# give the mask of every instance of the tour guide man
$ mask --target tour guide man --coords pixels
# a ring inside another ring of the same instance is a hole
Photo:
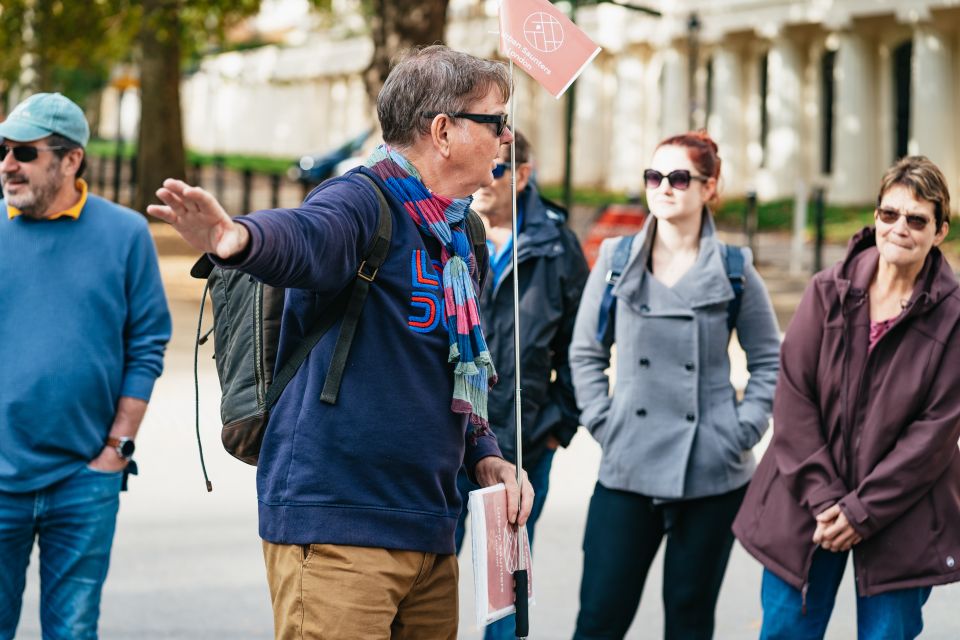
[[[225,267],[238,269],[272,285],[288,288],[279,344],[280,356],[296,344],[328,302],[355,278],[361,256],[377,227],[378,195],[362,174],[372,179],[389,202],[393,228],[390,251],[372,286],[358,326],[336,405],[319,401],[337,332],[327,333],[286,388],[271,415],[260,454],[257,480],[260,528],[278,638],[456,638],[458,620],[457,560],[454,554],[454,532],[461,506],[455,479],[462,462],[479,485],[506,484],[511,522],[525,523],[531,507],[533,490],[525,479],[520,491],[514,466],[503,460],[486,416],[487,388],[496,377],[479,323],[475,293],[489,257],[472,255],[465,217],[474,191],[490,183],[500,146],[513,140],[504,109],[511,89],[505,66],[436,45],[408,53],[390,72],[376,106],[384,140],[362,167],[324,183],[298,208],[261,211],[233,220],[208,192],[170,179],[156,193],[165,205],[152,205],[148,212],[172,224],[187,241]]]

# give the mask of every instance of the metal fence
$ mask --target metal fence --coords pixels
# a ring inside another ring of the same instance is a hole
[[[259,209],[298,206],[315,185],[290,178],[281,174],[263,173],[246,170],[239,171],[227,168],[222,161],[205,165],[195,164],[188,167],[187,178],[190,184],[203,187],[211,192],[231,215],[238,215]],[[104,156],[89,156],[86,178],[92,192],[124,205],[131,206],[135,197],[137,185],[137,157],[123,158]]]

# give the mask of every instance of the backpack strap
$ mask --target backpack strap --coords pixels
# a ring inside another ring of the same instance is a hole
[[[387,255],[392,237],[392,218],[387,201],[376,183],[366,175],[359,173],[362,178],[368,181],[377,194],[379,202],[377,232],[367,249],[358,269],[356,279],[337,296],[317,323],[278,372],[269,387],[265,401],[267,411],[271,410],[287,385],[303,363],[310,352],[323,336],[342,315],[343,319],[332,359],[328,369],[321,400],[330,404],[336,403],[347,359],[367,293]]]
[[[470,207],[467,213],[466,220],[470,238],[475,256],[479,262],[479,257],[486,248],[486,231],[482,220],[479,215]]]
[[[615,250],[609,270],[606,275],[606,285],[600,307],[597,326],[596,340],[601,343],[612,343],[615,318],[615,298],[612,291],[628,262],[635,235],[628,235],[621,238]]]
[[[728,303],[727,312],[727,322],[728,330],[732,331],[736,326],[745,284],[744,265],[745,261],[742,248],[734,245],[724,245],[724,264],[726,273],[734,293],[734,298]]]
[[[370,248],[359,266],[356,279],[353,285],[351,296],[346,309],[338,338],[321,395],[321,400],[329,404],[335,404],[337,399],[346,363],[365,300],[370,287],[387,256],[392,236],[392,216],[387,202],[383,193],[372,179],[361,173],[364,179],[368,181],[377,194],[379,203],[378,226],[376,235]]]

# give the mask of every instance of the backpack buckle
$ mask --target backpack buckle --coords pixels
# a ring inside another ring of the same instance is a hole
[[[379,267],[374,267],[372,273],[366,273],[366,261],[363,261],[358,268],[357,277],[372,283],[378,273]]]
[[[612,269],[606,273],[605,280],[609,285],[615,285],[619,278],[621,273]]]

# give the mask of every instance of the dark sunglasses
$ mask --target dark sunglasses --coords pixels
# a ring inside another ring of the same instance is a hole
[[[887,208],[877,208],[876,210],[876,217],[885,224],[892,225],[896,224],[901,216],[905,218],[907,226],[911,229],[917,231],[923,231],[931,220],[927,217],[919,214],[902,213],[893,209]]]
[[[662,184],[662,180],[666,178],[672,188],[679,190],[686,190],[690,185],[692,178],[705,183],[709,178],[693,174],[689,170],[681,169],[672,171],[665,175],[653,169],[646,169],[643,174],[645,185],[648,190],[657,189]]]
[[[28,163],[37,160],[40,151],[52,151],[65,149],[67,147],[57,146],[42,147],[28,146],[22,146],[12,147],[4,144],[0,146],[0,161],[4,160],[10,151],[17,162]]]
[[[493,179],[500,179],[505,173],[509,168],[509,164],[505,163],[497,163],[492,171]]]
[[[495,133],[497,137],[502,136],[504,130],[507,126],[508,114],[481,114],[462,112],[448,112],[444,114],[452,118],[462,118],[483,124],[495,124]],[[422,115],[427,118],[435,118],[440,112],[427,112]]]

